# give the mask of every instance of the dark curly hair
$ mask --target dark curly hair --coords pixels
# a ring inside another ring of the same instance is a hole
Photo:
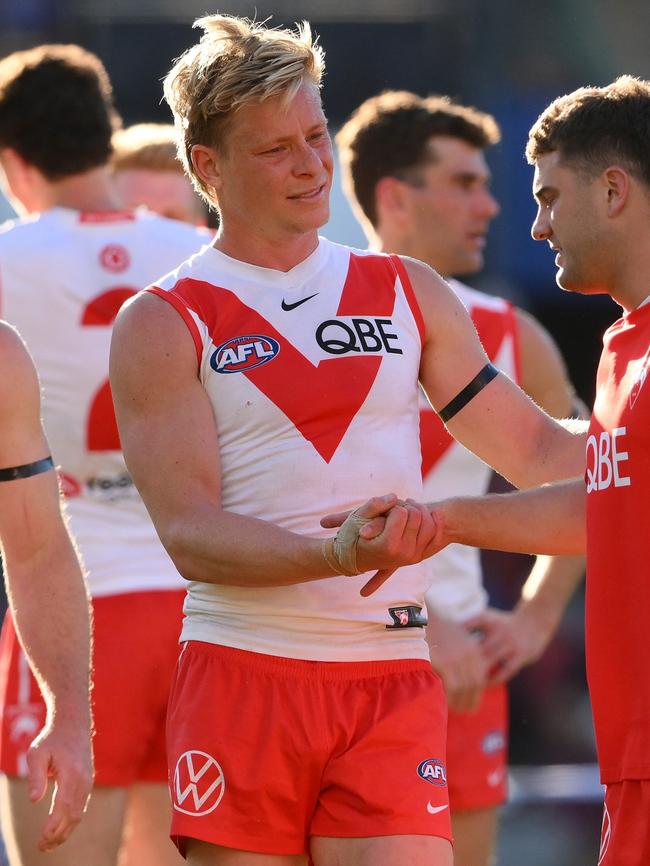
[[[376,226],[375,188],[383,177],[396,177],[403,180],[417,180],[416,175],[418,169],[435,159],[435,151],[427,147],[431,136],[448,136],[460,139],[477,148],[484,149],[500,140],[499,127],[492,116],[470,107],[460,105],[443,96],[431,96],[424,98],[408,91],[386,91],[367,100],[358,107],[336,136],[346,189],[353,196],[372,225]]]
[[[556,99],[540,116],[530,130],[526,151],[527,160],[533,165],[541,155],[555,151],[559,152],[563,162],[573,165],[590,175],[597,175],[609,165],[619,163],[650,187],[650,82],[625,75],[604,87],[584,87]]]
[[[28,162],[36,167],[48,180],[55,181],[105,164],[112,153],[111,135],[121,123],[113,105],[112,88],[106,71],[98,58],[77,45],[44,45],[28,50],[16,52],[0,60],[0,148],[13,148]]]

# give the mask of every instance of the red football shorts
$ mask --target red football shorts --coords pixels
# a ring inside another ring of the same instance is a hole
[[[623,780],[625,781],[607,785],[606,789],[598,866],[648,866],[650,862],[650,780]]]
[[[427,661],[418,660],[342,663],[287,659],[192,641],[181,652],[171,694],[168,721],[168,750],[173,813],[171,834],[182,853],[187,837],[235,849],[272,854],[306,854],[311,836],[360,837],[411,834],[451,837],[445,764],[446,704],[442,684]]]
[[[182,616],[183,590],[127,593],[93,600],[94,622],[94,685],[92,693],[95,728],[94,749],[97,785],[126,786],[138,781],[165,782],[167,778],[165,747],[165,719],[170,683],[178,655],[178,645]],[[26,752],[31,742],[45,722],[45,707],[38,685],[32,675],[16,636],[12,617],[7,613],[0,638],[0,770],[12,778],[26,775]]]
[[[504,684],[484,690],[478,710],[474,713],[448,713],[447,759],[451,812],[487,808],[501,804],[507,799],[507,766],[508,704],[507,689]]]

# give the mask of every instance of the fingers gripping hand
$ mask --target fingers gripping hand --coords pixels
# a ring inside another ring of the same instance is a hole
[[[394,494],[389,494],[385,496],[373,498],[352,512],[340,512],[336,514],[326,516],[321,522],[323,526],[330,527],[340,526],[335,538],[324,539],[322,547],[323,555],[325,559],[335,573],[351,576],[361,573],[357,563],[357,551],[360,531],[367,525],[372,523],[373,519],[381,516],[395,505],[398,500]]]
[[[380,565],[380,569],[374,575],[361,589],[361,596],[369,596],[379,588],[398,567],[419,562],[427,555],[426,551],[435,532],[435,524],[427,508],[411,499],[404,502],[398,502],[386,517],[384,526],[381,532],[377,533],[374,523],[366,525],[360,535],[358,549],[362,559],[368,558],[371,563],[370,567]]]

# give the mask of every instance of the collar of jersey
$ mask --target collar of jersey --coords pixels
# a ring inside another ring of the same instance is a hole
[[[252,282],[259,283],[284,289],[300,286],[310,279],[323,268],[327,259],[329,242],[320,236],[318,245],[314,251],[305,259],[290,270],[285,272],[253,265],[228,256],[211,245],[205,248],[204,253],[211,268],[217,267],[220,272],[225,271],[234,275]]]

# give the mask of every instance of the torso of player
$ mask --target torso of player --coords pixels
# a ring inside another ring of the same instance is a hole
[[[492,469],[451,437],[422,393],[421,398],[421,431],[422,467],[425,501],[437,500],[452,496],[481,495],[488,490]],[[480,550],[462,545],[450,545],[428,561],[432,577],[432,583],[426,597],[428,606],[445,618],[460,622],[467,620],[481,612],[487,605],[487,594],[483,586]],[[486,351],[497,367],[516,382],[520,381],[517,323],[513,307],[509,302],[474,290],[455,280],[447,280],[470,314]]]
[[[208,248],[174,278],[161,285],[162,292],[184,316],[197,345],[201,379],[215,410],[222,466],[222,499],[224,508],[316,538],[329,534],[318,523],[324,513],[355,507],[371,496],[393,491],[403,497],[422,498],[418,433],[418,377],[422,339],[418,309],[401,264],[390,257],[363,253],[322,240],[314,253],[287,274],[247,265]],[[251,589],[200,583],[190,583],[183,636],[281,656],[337,661],[428,657],[422,629],[413,622],[428,582],[427,569],[420,564],[399,570],[369,599],[358,594],[368,576],[331,578],[289,586]]]
[[[587,575],[587,666],[602,778],[608,784],[624,779],[650,779],[650,678],[648,674],[650,591],[650,567],[647,562],[650,533],[650,302],[620,319],[606,332],[597,380],[597,393],[588,437],[586,466],[588,562]]]
[[[179,588],[183,583],[163,549],[126,469],[120,449],[108,380],[108,365],[111,325],[123,301],[192,255],[210,238],[194,228],[144,212],[84,214],[64,208],[54,208],[38,216],[5,225],[0,232],[0,312],[19,329],[34,358],[43,390],[43,419],[67,500],[67,510],[88,570],[91,593],[96,596],[141,589]]]

